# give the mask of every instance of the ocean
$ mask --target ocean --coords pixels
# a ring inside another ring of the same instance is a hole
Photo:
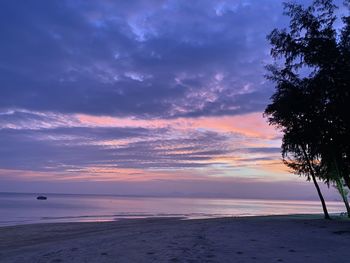
[[[126,218],[167,217],[202,218],[245,216],[273,215],[288,214],[316,214],[323,213],[319,201],[264,200],[242,199],[187,198],[159,197],[124,197],[109,195],[78,195],[56,194],[47,194],[48,200],[36,200],[37,194],[0,193],[0,226],[37,223],[70,222],[111,221]],[[340,202],[333,201],[327,203],[329,212],[334,213],[339,213],[344,211],[344,205]]]

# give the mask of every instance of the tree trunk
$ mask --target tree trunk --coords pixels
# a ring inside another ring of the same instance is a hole
[[[347,197],[342,195],[344,203],[346,207],[347,213],[348,218],[350,218],[350,207]]]
[[[336,182],[336,187],[341,196],[346,208],[348,217],[350,218],[350,206],[348,201],[347,196],[344,190],[344,187],[340,179],[337,179]]]
[[[343,174],[343,176],[345,183],[350,190],[350,179],[349,175]]]
[[[341,196],[343,197],[343,200],[346,207],[347,213],[348,218],[350,218],[350,206],[346,195]]]
[[[328,212],[325,201],[323,197],[322,193],[318,184],[316,178],[314,171],[314,170],[306,152],[305,147],[301,146],[305,159],[309,168],[312,179],[318,194],[320,200],[322,205],[324,216],[325,219],[331,219]]]
[[[343,177],[342,177],[338,167],[338,164],[335,158],[334,161],[335,166],[336,170],[338,179],[337,177],[336,182],[336,186],[342,198],[346,208],[347,212],[347,215],[350,219],[350,208],[349,203],[348,201],[346,192],[344,190],[344,186],[342,180]]]
[[[328,213],[328,212],[325,201],[322,194],[318,184],[316,180],[315,174],[312,171],[311,175],[313,182],[317,190],[317,192],[321,202],[324,214],[325,219],[331,219]]]
[[[334,158],[334,164],[339,178],[343,178],[345,183],[350,190],[350,178],[348,174],[341,173],[338,166],[338,163],[335,157]]]

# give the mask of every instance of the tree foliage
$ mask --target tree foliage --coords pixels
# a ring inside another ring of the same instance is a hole
[[[271,54],[276,63],[267,67],[269,73],[267,77],[275,83],[276,91],[265,111],[269,123],[276,126],[283,132],[282,155],[284,162],[297,174],[304,175],[309,179],[315,176],[328,183],[341,179],[350,187],[350,116],[349,111],[350,103],[350,16],[342,16],[342,28],[338,29],[339,20],[336,15],[337,7],[332,0],[314,0],[311,6],[305,7],[294,2],[289,2],[284,4],[285,13],[290,19],[289,29],[274,29],[268,37],[271,45]],[[350,6],[349,1],[345,1],[345,6]]]

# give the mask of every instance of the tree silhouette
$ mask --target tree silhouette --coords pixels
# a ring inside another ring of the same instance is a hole
[[[314,114],[312,104],[310,104],[311,97],[307,95],[307,90],[308,80],[299,78],[286,69],[278,71],[276,68],[270,67],[271,74],[269,78],[273,80],[276,84],[276,91],[272,98],[272,103],[267,106],[265,113],[268,118],[269,123],[278,127],[283,132],[282,149],[282,155],[284,163],[295,173],[301,175],[305,175],[308,181],[312,179],[321,202],[325,218],[330,219],[327,209],[326,204],[316,179],[317,175],[319,175],[322,168],[321,162],[319,160],[319,155],[312,146],[316,140],[313,135],[315,122],[310,121]]]
[[[335,28],[336,17],[335,12],[337,8],[332,0],[315,0],[308,8],[290,1],[284,4],[285,13],[290,19],[289,29],[274,29],[268,37],[271,45],[271,54],[276,63],[268,66],[269,73],[268,78],[276,84],[276,91],[272,98],[272,102],[265,110],[269,123],[276,126],[283,132],[282,155],[284,161],[295,173],[306,176],[314,182],[324,210],[325,217],[329,218],[323,197],[316,180],[317,177],[328,184],[332,182],[336,184],[348,209],[348,204],[339,182],[344,182],[350,189],[350,142],[349,138],[350,130],[350,116],[347,112],[350,104],[350,16],[342,17],[343,26],[339,34]],[[350,1],[346,1],[348,8]]]

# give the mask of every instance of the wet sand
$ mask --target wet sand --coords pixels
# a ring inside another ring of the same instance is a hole
[[[140,219],[98,223],[61,223],[26,225],[6,227],[0,227],[0,263],[17,262],[35,263],[48,262],[56,263],[63,262],[111,262],[115,263],[120,262],[294,262],[346,262],[350,257],[350,220],[336,220],[328,221],[312,216],[275,216],[273,217],[223,218],[213,219],[183,220],[175,218]]]

